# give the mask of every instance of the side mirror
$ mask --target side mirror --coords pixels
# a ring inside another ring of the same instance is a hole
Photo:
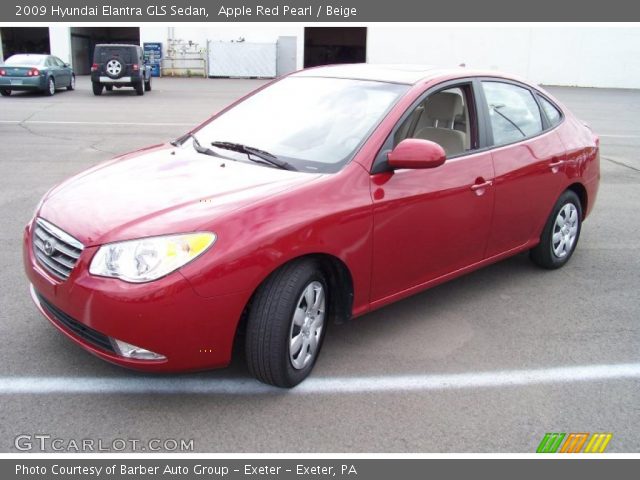
[[[421,169],[434,168],[443,164],[447,158],[444,149],[438,144],[428,140],[410,138],[401,141],[392,151],[387,154],[388,162],[389,166],[395,169]]]

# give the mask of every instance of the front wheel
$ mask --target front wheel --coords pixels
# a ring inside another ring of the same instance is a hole
[[[275,386],[290,388],[300,383],[310,374],[318,357],[326,330],[329,294],[326,278],[315,261],[301,260],[285,266],[270,276],[261,286],[256,293],[248,316],[245,347],[247,363],[250,373],[261,381]]]
[[[575,250],[580,236],[582,219],[582,208],[580,200],[574,191],[567,190],[558,199],[545,226],[538,245],[530,251],[532,261],[543,268],[552,269],[559,268],[566,264]]]
[[[11,95],[11,91],[12,90],[3,88],[1,89],[0,90],[0,95],[6,97],[10,96]]]
[[[151,77],[149,77],[149,79],[145,82],[145,86],[144,87],[145,91],[151,91],[152,88],[151,83]]]
[[[45,91],[45,95],[49,96],[53,96],[56,92],[56,88],[55,81],[53,77],[49,77],[47,81],[47,86]]]

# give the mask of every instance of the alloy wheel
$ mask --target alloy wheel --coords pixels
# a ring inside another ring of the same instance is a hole
[[[578,212],[576,207],[571,203],[567,203],[561,208],[556,217],[553,228],[552,239],[552,243],[551,247],[554,254],[557,258],[563,258],[571,252],[576,240],[578,231]]]
[[[317,281],[313,281],[305,287],[296,305],[292,319],[289,336],[289,356],[292,366],[299,371],[312,362],[317,352],[325,321],[325,293],[323,285]]]

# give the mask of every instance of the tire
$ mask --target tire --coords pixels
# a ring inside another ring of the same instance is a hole
[[[114,87],[112,86],[114,85],[106,85],[105,88],[107,92],[112,92]]]
[[[300,383],[310,374],[319,355],[326,330],[328,321],[329,293],[326,278],[315,261],[301,260],[284,266],[271,275],[259,288],[254,297],[248,314],[245,343],[245,350],[248,369],[252,375],[262,382],[276,386],[290,388]]]
[[[151,83],[151,77],[145,82],[144,87],[145,91],[151,91],[152,88]]]
[[[0,89],[0,95],[6,97],[10,96],[12,92],[10,89],[7,89],[4,88]]]
[[[108,60],[101,69],[111,78],[116,79],[122,76],[125,72],[126,68],[122,61],[115,57]]]
[[[135,88],[136,94],[140,96],[143,95],[144,95],[145,90],[144,85],[144,81],[142,80],[136,84],[134,88]]]
[[[68,92],[69,91],[71,91],[75,90],[75,81],[76,83],[75,75],[72,74],[71,76],[70,83],[67,87]]]
[[[44,92],[46,96],[53,96],[55,93],[56,89],[55,80],[53,77],[49,77],[47,81],[47,86]]]
[[[92,86],[93,94],[97,96],[100,96],[102,93],[104,86],[104,85],[98,82],[92,82]]]
[[[530,256],[533,262],[543,268],[550,269],[560,268],[568,262],[576,248],[580,236],[582,221],[582,206],[580,200],[574,191],[567,190],[558,199],[545,225],[538,245],[530,251]]]

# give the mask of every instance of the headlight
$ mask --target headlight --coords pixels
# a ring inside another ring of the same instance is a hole
[[[130,282],[139,283],[151,281],[164,276],[188,263],[206,251],[216,241],[216,235],[208,232],[193,233],[143,238],[143,239],[113,243],[101,246],[91,261],[89,272],[93,275],[118,278]]]

